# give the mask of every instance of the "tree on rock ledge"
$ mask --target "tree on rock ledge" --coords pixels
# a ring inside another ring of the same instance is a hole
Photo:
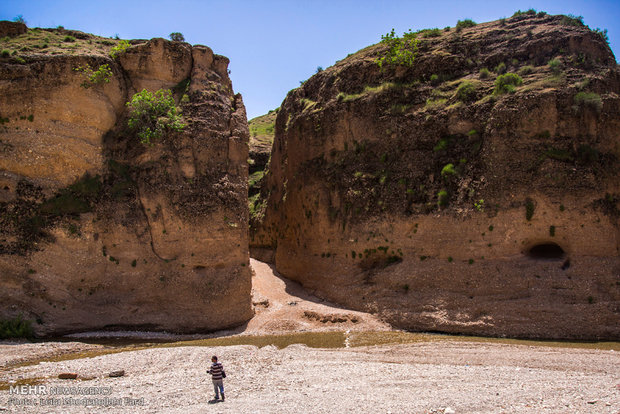
[[[185,41],[183,34],[179,32],[171,32],[169,36],[170,40],[174,41],[183,42]]]

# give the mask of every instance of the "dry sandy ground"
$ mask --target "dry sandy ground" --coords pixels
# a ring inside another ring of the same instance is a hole
[[[258,349],[252,346],[152,348],[58,362],[42,362],[32,365],[19,366],[14,363],[79,350],[85,350],[102,347],[78,343],[0,344],[0,385],[15,381],[44,384],[47,395],[10,394],[10,390],[0,390],[0,412],[55,413],[131,412],[146,413],[451,413],[620,413],[620,353],[612,351],[479,343],[438,341],[401,345],[332,349],[312,349],[298,344],[281,350],[271,346]],[[255,269],[255,302],[269,301],[269,307],[259,307],[256,318],[235,333],[279,333],[291,330],[362,329],[386,329],[385,325],[371,316],[336,308],[304,294],[298,287],[270,273],[265,265],[252,261]],[[210,380],[205,372],[212,354],[219,355],[228,375],[226,380],[227,400],[222,403],[208,403],[213,394]],[[82,380],[58,380],[57,375],[63,372],[78,372]],[[321,322],[304,316],[306,310],[320,314],[336,322]],[[119,378],[108,378],[108,372],[124,369],[127,375]],[[73,393],[68,395],[49,395],[55,390]],[[94,390],[103,394],[88,396],[81,395]]]
[[[344,309],[310,295],[297,283],[286,279],[278,275],[270,265],[251,259],[251,266],[255,273],[252,284],[253,288],[252,292],[256,315],[239,333],[258,335],[310,331],[380,331],[392,329],[389,325],[370,314]]]

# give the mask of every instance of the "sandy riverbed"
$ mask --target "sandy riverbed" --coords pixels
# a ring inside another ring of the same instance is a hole
[[[407,413],[620,413],[620,352],[612,350],[567,348],[463,341],[426,340],[418,343],[327,349],[309,348],[303,345],[292,345],[282,349],[270,346],[260,348],[248,345],[214,346],[191,342],[180,346],[143,345],[121,348],[125,352],[109,353],[109,347],[78,342],[0,343],[0,412],[55,413],[131,412],[142,413],[354,413],[362,412]],[[372,316],[341,309],[305,294],[297,286],[277,277],[259,263],[252,263],[257,271],[254,296],[257,303],[257,317],[247,325],[228,334],[247,335],[335,331],[384,331],[390,328]],[[212,354],[219,354],[228,374],[226,381],[227,399],[224,403],[208,403],[214,393],[206,371]],[[46,394],[11,394],[9,384],[38,384]],[[58,380],[57,375],[64,372],[78,372],[79,380]],[[108,378],[109,372],[123,369],[126,375],[119,378]],[[50,395],[54,390],[69,391],[69,395]],[[77,359],[59,360],[59,356],[72,354]],[[81,394],[95,391],[103,394],[85,396]]]

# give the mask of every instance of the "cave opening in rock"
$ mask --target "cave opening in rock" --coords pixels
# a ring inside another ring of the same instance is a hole
[[[564,258],[565,253],[563,249],[558,245],[552,242],[546,242],[537,244],[531,247],[528,252],[528,256],[537,259],[560,259]]]

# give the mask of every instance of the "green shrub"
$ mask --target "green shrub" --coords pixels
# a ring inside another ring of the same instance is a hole
[[[100,176],[91,176],[87,174],[85,176],[68,187],[62,190],[54,197],[43,202],[39,208],[40,213],[46,216],[74,216],[92,211],[92,205],[95,201],[101,190]]]
[[[552,238],[553,236],[554,238],[555,234],[556,227],[553,225],[552,224],[549,228],[549,234]]]
[[[456,93],[456,98],[463,102],[469,102],[475,100],[476,97],[477,85],[472,82],[468,81],[464,81],[458,86]]]
[[[160,89],[154,93],[144,90],[135,94],[127,105],[130,109],[130,117],[128,121],[128,127],[137,132],[137,136],[143,144],[151,144],[151,140],[160,138],[170,131],[180,131],[186,126],[182,121],[182,117],[179,110],[176,106],[170,90],[166,90]]]
[[[441,107],[445,105],[447,101],[447,99],[443,98],[427,98],[425,108],[429,109],[433,109]]]
[[[10,50],[5,50],[7,49],[3,50],[2,49],[1,56],[4,57],[10,57],[11,55],[11,54]]]
[[[442,190],[437,193],[438,201],[439,202],[437,202],[440,207],[445,206],[448,204],[448,194],[447,190]]]
[[[534,69],[533,67],[528,65],[529,66],[525,66],[519,69],[519,74],[523,76],[527,75],[532,73]]]
[[[441,175],[442,177],[446,177],[451,175],[455,175],[456,173],[454,166],[451,162],[443,167],[441,171]]]
[[[449,145],[450,144],[449,139],[445,138],[442,138],[435,146],[433,149],[435,152],[445,150]]]
[[[506,65],[504,62],[501,62],[495,67],[494,72],[498,74],[504,74],[506,71],[507,70]]]
[[[560,73],[562,68],[562,64],[560,60],[555,58],[550,60],[549,59],[548,65],[551,71],[556,75]]]
[[[89,88],[94,85],[102,83],[109,83],[112,71],[109,64],[103,64],[94,72],[89,66],[83,67],[82,66],[74,68],[75,71],[83,72],[86,76],[87,80],[80,85],[85,88]]]
[[[511,17],[516,17],[530,15],[528,16],[532,16],[536,15],[536,10],[531,8],[530,10],[524,11],[519,10],[514,13]]]
[[[570,162],[574,161],[573,153],[569,152],[571,151],[554,148],[549,148],[545,153],[546,157],[560,161],[566,162]]]
[[[415,33],[410,31],[403,34],[402,38],[395,35],[394,28],[392,31],[385,35],[381,36],[381,43],[387,45],[388,49],[384,56],[377,58],[376,63],[381,67],[386,64],[391,65],[397,65],[412,66],[417,55],[418,49],[418,40]]]
[[[184,42],[185,40],[185,39],[182,33],[178,32],[171,32],[169,36],[170,40],[173,41]]]
[[[499,18],[500,26],[505,26],[506,22],[506,18],[501,18],[500,20]]]
[[[562,16],[562,20],[559,22],[563,25],[574,26],[584,26],[583,20],[583,16],[575,16],[571,14],[566,15]]]
[[[490,75],[490,70],[489,72],[488,68],[482,68],[479,73],[479,78],[481,79],[485,79],[489,77]]]
[[[515,87],[522,84],[522,78],[518,75],[514,73],[506,73],[506,74],[498,76],[495,81],[495,88],[493,94],[498,95],[506,93],[512,93],[515,91]]]
[[[578,92],[574,97],[574,101],[576,105],[583,107],[588,107],[597,111],[598,113],[602,108],[602,101],[601,96],[597,94],[592,92]]]
[[[434,28],[430,29],[425,29],[418,31],[418,35],[419,34],[424,38],[437,37],[441,36],[441,32],[439,28]]]
[[[25,321],[21,315],[13,319],[0,321],[0,339],[25,338],[29,339],[33,338],[34,334],[30,321],[26,320]]]
[[[19,14],[21,15],[17,15],[14,19],[13,17],[13,22],[25,24],[27,24],[26,20],[24,19],[23,15]]]
[[[436,85],[440,83],[440,80],[438,75],[436,74],[432,74],[430,78],[430,82],[432,85]]]
[[[535,208],[535,206],[532,200],[531,199],[527,199],[526,202],[526,219],[530,222],[534,214]]]
[[[68,35],[64,37],[63,42],[74,42],[76,41],[75,37]]]
[[[109,52],[110,57],[115,58],[126,51],[126,49],[130,47],[130,43],[126,40],[121,40],[118,44],[111,49],[110,54]]]
[[[609,40],[608,31],[607,29],[600,30],[602,29],[597,28],[592,30],[594,31],[593,32],[600,36],[607,44],[609,44]]]
[[[459,33],[462,29],[467,28],[473,27],[477,25],[477,23],[471,19],[466,19],[462,20],[458,20],[456,26],[457,33],[458,31]]]

